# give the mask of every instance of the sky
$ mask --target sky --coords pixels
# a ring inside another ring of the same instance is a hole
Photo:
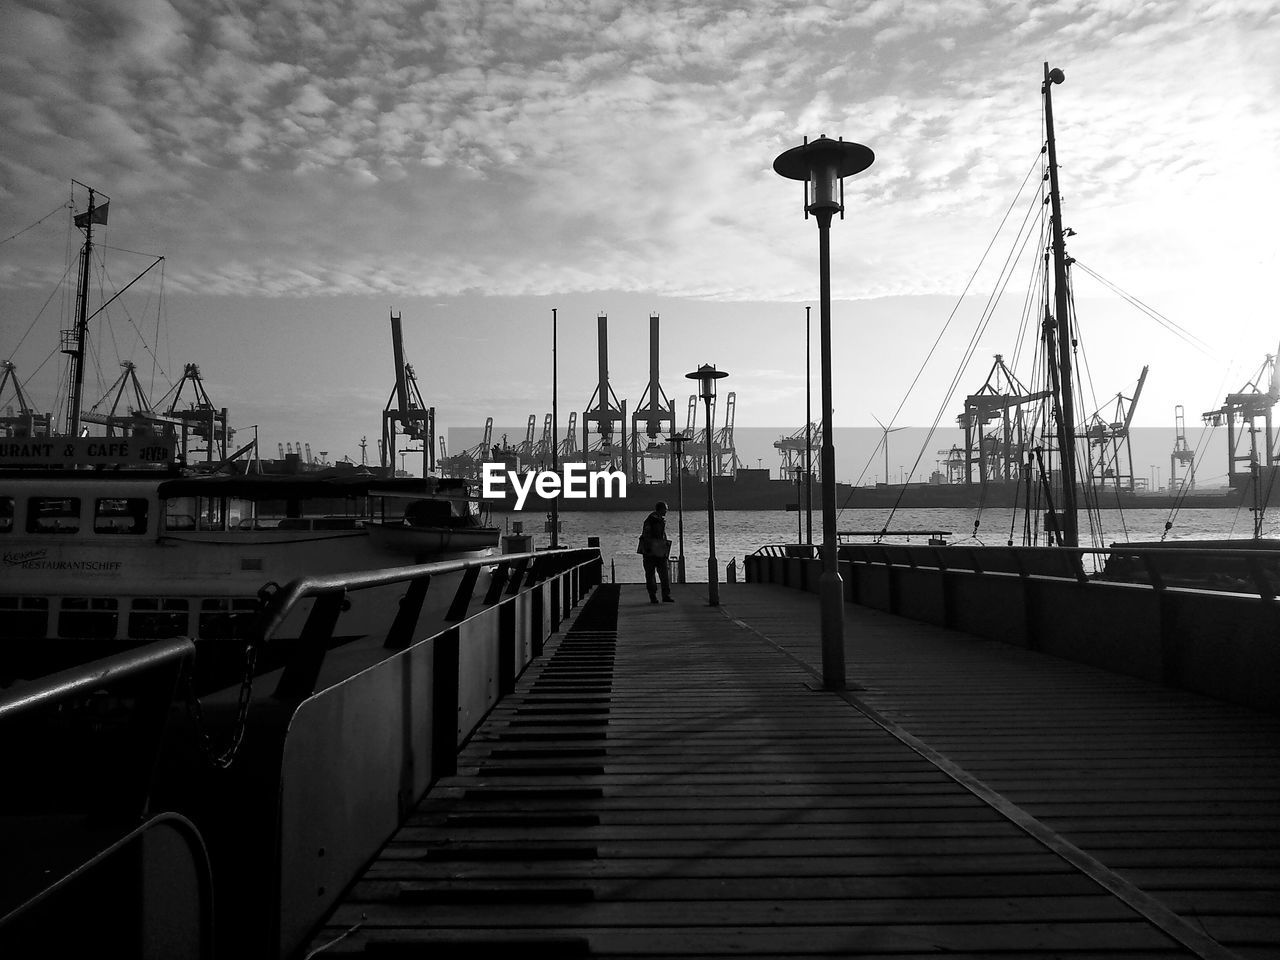
[[[1188,428],[1260,372],[1280,342],[1275,296],[1280,140],[1280,3],[1257,0],[1083,0],[1069,5],[990,0],[698,3],[645,0],[281,0],[0,0],[0,360],[11,361],[35,408],[58,411],[65,395],[57,331],[70,325],[78,234],[69,219],[86,206],[85,183],[111,199],[94,275],[109,297],[159,256],[165,259],[94,321],[88,404],[103,396],[130,359],[154,401],[193,363],[243,441],[258,424],[264,456],[289,441],[338,457],[376,460],[382,413],[394,384],[389,312],[403,314],[406,355],[441,432],[541,420],[551,410],[553,309],[562,431],[569,410],[585,410],[596,387],[597,315],[607,315],[610,385],[633,411],[648,385],[649,315],[660,316],[660,383],[683,423],[691,369],[708,362],[730,373],[720,388],[736,392],[736,426],[767,438],[804,424],[806,307],[810,307],[812,410],[819,417],[818,230],[803,214],[800,185],[772,172],[773,157],[810,136],[842,137],[872,147],[876,163],[845,183],[846,215],[831,227],[833,416],[837,428],[954,426],[965,394],[978,390],[999,353],[1031,384],[1035,322],[1019,334],[1041,251],[1015,225],[1040,215],[1043,63],[1064,71],[1053,105],[1088,414],[1132,395],[1144,364],[1151,367],[1132,422],[1172,433],[1175,406],[1184,405]],[[840,460],[841,479],[859,476],[864,464]],[[743,460],[773,457],[765,442]]]

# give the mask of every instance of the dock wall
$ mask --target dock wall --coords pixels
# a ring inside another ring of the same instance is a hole
[[[1049,548],[1014,550],[869,545],[841,548],[839,569],[847,602],[1209,696],[1273,714],[1280,713],[1280,600],[1254,595],[1083,578],[1073,571],[1067,553]],[[817,593],[822,560],[776,551],[776,555],[758,554],[746,557],[746,581],[779,584]]]

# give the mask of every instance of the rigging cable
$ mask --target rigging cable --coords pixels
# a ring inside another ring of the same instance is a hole
[[[911,393],[920,379],[930,360],[940,344],[942,339],[963,303],[964,298],[973,284],[1009,217],[1026,187],[1027,183],[1039,164],[1039,153],[1023,179],[1023,181],[992,236],[978,263],[972,272],[947,318],[911,382],[889,421],[888,425],[892,427]],[[844,510],[853,494],[851,490],[840,510]],[[859,483],[865,474],[867,467],[865,465],[859,477]],[[925,441],[926,447],[933,434],[932,429]],[[935,428],[941,417],[941,411],[934,423]],[[879,451],[880,447],[878,444],[873,452],[872,457]],[[958,377],[952,380],[952,392]],[[951,399],[949,393],[942,407]],[[962,360],[962,367],[967,361],[968,353],[966,353],[966,359]],[[890,478],[885,477],[887,484]]]
[[[1036,158],[1011,202],[984,252],[911,384],[890,421],[891,426],[899,414],[962,304],[964,297],[974,282],[1008,219],[1040,162],[1038,153]],[[994,305],[999,299],[999,293],[988,299],[978,326],[971,337],[914,463],[912,473],[918,466],[924,451],[932,440],[947,406],[951,401],[960,379],[976,351],[977,346],[994,313]],[[1038,196],[1015,235],[1014,248],[1006,257],[998,279],[997,288],[1002,293],[1011,275],[1011,264],[1017,261],[1013,251],[1018,249],[1017,237],[1021,235],[1032,212],[1040,206]],[[885,524],[886,528],[900,505],[906,488],[904,484]]]
[[[1173,321],[1165,317],[1153,308],[1129,294],[1078,260],[1074,260],[1075,265],[1123,299],[1154,320],[1177,337],[1206,355],[1217,359],[1211,347],[1199,338]]]
[[[0,245],[7,243],[46,221],[48,219],[63,210],[71,208],[69,203],[60,203],[57,207],[33,223],[0,241]]]

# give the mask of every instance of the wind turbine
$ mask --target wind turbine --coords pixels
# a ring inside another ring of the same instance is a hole
[[[890,433],[906,429],[905,427],[888,428],[882,423],[872,414],[873,418],[880,427],[883,433],[882,442],[884,449],[885,469],[886,485],[890,483],[889,468],[889,460],[888,437]]]

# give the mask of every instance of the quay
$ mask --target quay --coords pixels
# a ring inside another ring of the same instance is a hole
[[[721,585],[721,607],[707,607],[703,585],[680,587],[676,604],[649,605],[641,584],[601,585],[570,615],[462,747],[455,771],[438,779],[311,937],[305,956],[468,957],[675,957],[726,956],[1258,958],[1280,956],[1280,716],[859,605],[845,605],[848,691],[821,690],[817,598],[798,589],[751,582]]]

